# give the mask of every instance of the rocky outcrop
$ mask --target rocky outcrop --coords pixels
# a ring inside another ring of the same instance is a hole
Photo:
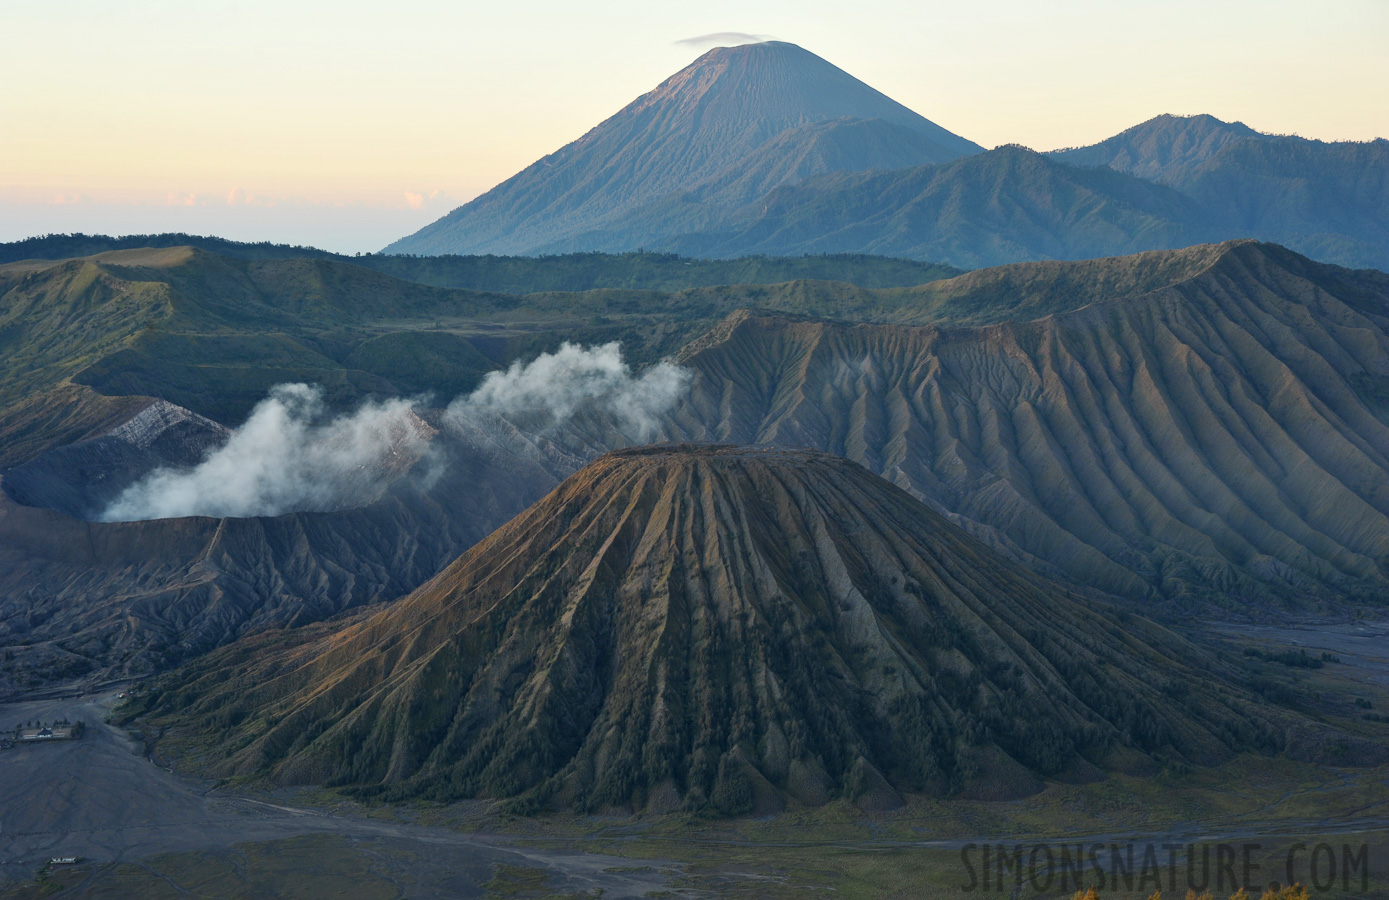
[[[6,472],[0,487],[10,499],[25,506],[49,508],[77,518],[93,518],[129,484],[146,473],[163,466],[184,467],[196,464],[208,451],[224,442],[230,432],[226,427],[167,401],[151,400],[134,415],[92,439],[63,446]]]

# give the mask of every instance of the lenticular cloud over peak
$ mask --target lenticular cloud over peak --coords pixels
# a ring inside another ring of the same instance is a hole
[[[771,39],[770,35],[760,35],[730,31],[724,31],[686,38],[675,41],[676,45],[703,46],[730,46],[751,43],[760,43]]]

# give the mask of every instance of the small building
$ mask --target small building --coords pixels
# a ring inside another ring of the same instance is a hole
[[[15,734],[15,739],[19,742],[44,742],[70,740],[81,737],[83,729],[81,723],[65,723],[39,724],[19,728]]]

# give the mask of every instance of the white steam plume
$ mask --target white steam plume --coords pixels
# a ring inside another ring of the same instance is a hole
[[[269,396],[255,407],[245,423],[233,431],[225,444],[211,451],[200,464],[190,469],[158,468],[122,492],[102,514],[103,521],[127,521],[197,515],[219,517],[271,516],[297,510],[327,510],[375,493],[393,473],[414,464],[427,453],[431,428],[414,414],[412,401],[398,399],[361,405],[355,412],[325,421],[322,388],[303,384],[282,384],[271,389]]]
[[[561,426],[578,414],[590,410],[611,416],[622,432],[642,441],[652,435],[658,426],[661,415],[673,407],[688,386],[691,375],[686,369],[664,362],[649,368],[637,378],[623,361],[619,342],[585,348],[565,341],[555,353],[543,354],[529,364],[513,363],[507,370],[489,373],[472,394],[454,401],[448,408],[447,417],[456,420],[484,419],[490,416],[501,417],[529,429],[543,431]]]
[[[415,413],[416,401],[399,399],[364,404],[352,413],[326,420],[321,388],[287,383],[273,388],[221,447],[211,451],[198,465],[187,469],[159,468],[127,488],[100,516],[101,521],[127,521],[186,516],[239,517],[280,515],[287,512],[332,510],[371,502],[390,481],[432,452],[433,429]],[[473,430],[493,430],[499,417],[527,431],[544,432],[558,428],[586,411],[608,417],[623,435],[643,441],[656,431],[661,416],[675,404],[689,384],[690,371],[663,362],[635,376],[623,361],[618,342],[586,348],[566,342],[556,351],[487,375],[475,391],[450,403],[444,418]]]

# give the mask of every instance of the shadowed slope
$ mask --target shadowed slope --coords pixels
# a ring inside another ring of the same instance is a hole
[[[777,809],[787,797],[813,804],[841,794],[873,807],[898,802],[899,790],[1012,797],[1039,788],[1038,777],[1138,764],[1145,752],[1209,762],[1241,747],[1276,747],[1283,733],[1259,702],[1223,685],[1223,665],[1144,619],[1125,624],[1003,559],[902,492],[854,463],[827,455],[711,447],[661,446],[613,453],[591,464],[406,599],[334,635],[266,635],[224,649],[167,678],[148,701],[164,720],[208,733],[222,774],[261,774],[288,783],[326,782],[392,798],[511,797],[580,809],[710,807],[724,813]]]
[[[917,494],[1010,554],[1111,593],[1178,601],[1208,600],[1239,609],[1263,606],[1272,598],[1389,598],[1389,277],[1322,266],[1268,244],[1239,243],[1183,253],[1207,267],[1149,294],[1102,302],[1040,320],[970,329],[840,324],[745,315],[733,318],[683,360],[697,372],[690,401],[675,417],[669,434],[693,438],[810,447],[845,454]],[[1056,285],[1072,277],[1139,283],[1113,270],[1159,264],[1158,254],[1082,264],[1051,264]],[[956,304],[967,305],[972,291],[1027,284],[1036,267],[1023,265],[958,278]]]
[[[485,429],[446,428],[431,442],[435,452],[451,460],[443,474],[431,482],[432,472],[397,472],[392,483],[351,499],[363,505],[337,511],[248,518],[185,517],[135,522],[85,522],[48,509],[23,506],[11,499],[8,476],[0,480],[0,645],[7,649],[0,664],[0,694],[86,676],[104,680],[155,673],[258,628],[312,623],[356,606],[395,599],[409,592],[580,466],[582,461],[498,421]],[[77,445],[42,459],[46,472],[17,471],[28,493],[47,491],[50,502],[65,500],[65,463],[117,475],[122,467],[154,455],[167,461],[185,438],[177,421],[146,441],[127,441],[131,422],[87,445]],[[97,495],[89,489],[71,500],[89,504]],[[136,421],[161,409],[157,403]]]

